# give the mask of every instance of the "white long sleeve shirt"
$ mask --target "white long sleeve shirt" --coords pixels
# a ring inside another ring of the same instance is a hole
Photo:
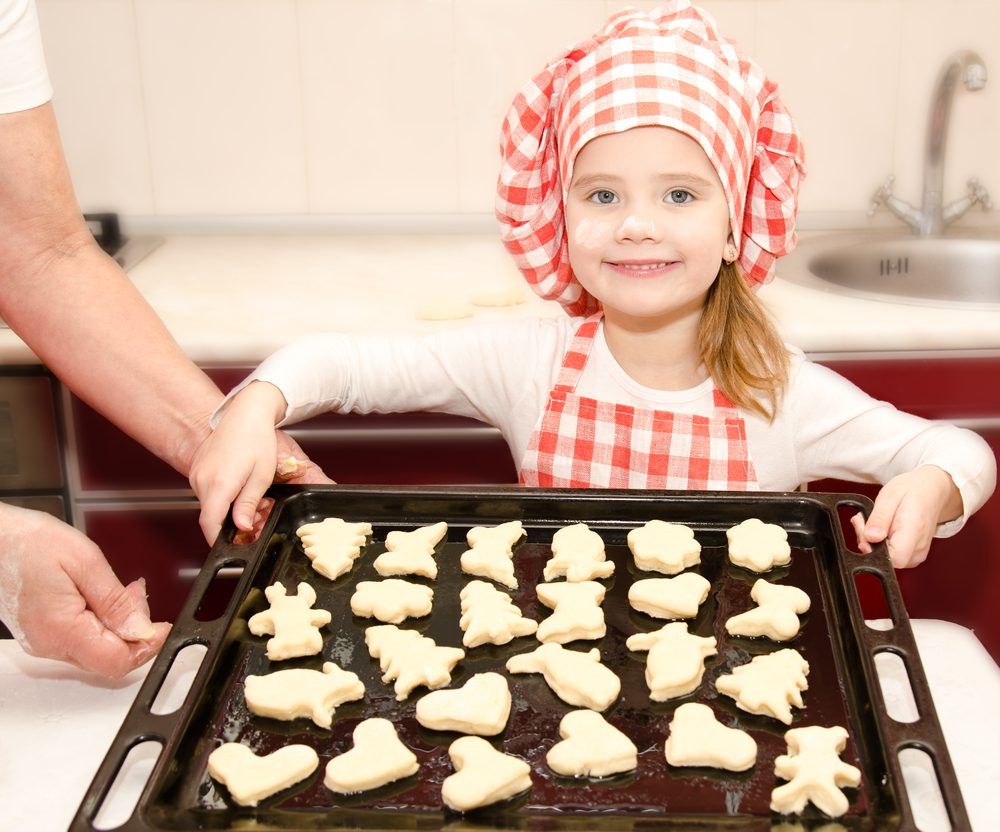
[[[252,380],[266,380],[281,390],[288,404],[283,424],[294,423],[326,411],[345,413],[435,411],[472,417],[499,428],[519,465],[557,377],[561,362],[582,319],[563,318],[513,320],[451,329],[427,335],[376,336],[314,335],[298,340],[269,357],[232,395]],[[788,491],[823,477],[878,484],[925,464],[937,465],[951,475],[963,498],[964,516],[938,527],[938,536],[952,535],[990,497],[996,482],[996,462],[985,440],[970,431],[920,418],[872,398],[835,372],[806,360],[802,352],[793,348],[790,380],[776,417],[770,422],[754,413],[740,411],[747,427],[748,447],[762,491]],[[664,391],[645,387],[632,380],[616,361],[604,341],[602,325],[577,388],[579,395],[645,408],[709,416],[713,408],[711,379],[687,391]]]
[[[52,91],[44,58],[36,8],[34,0],[0,0],[0,113],[18,112],[39,106],[52,98]]]

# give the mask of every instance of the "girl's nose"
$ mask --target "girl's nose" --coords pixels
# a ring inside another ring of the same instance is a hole
[[[622,223],[616,235],[619,241],[643,242],[659,240],[660,233],[655,222],[643,216],[628,215]]]

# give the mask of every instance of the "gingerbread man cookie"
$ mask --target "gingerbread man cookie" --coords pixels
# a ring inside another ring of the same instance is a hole
[[[471,648],[485,644],[503,645],[518,637],[534,634],[538,627],[537,622],[524,617],[521,611],[506,593],[483,581],[475,580],[468,583],[460,593],[462,615],[459,623],[463,633],[463,646]]]
[[[788,724],[792,722],[791,706],[803,708],[802,692],[808,688],[807,677],[809,670],[808,662],[794,649],[786,648],[776,652],[754,657],[749,663],[735,667],[732,673],[720,676],[716,682],[716,690],[733,698],[741,709],[754,714],[769,716]]]
[[[676,710],[670,724],[670,733],[665,744],[665,756],[668,763],[674,766],[701,766],[719,768],[731,771],[744,771],[755,765],[757,754],[757,743],[747,732],[726,726],[719,722],[709,706],[692,702],[680,705]]]
[[[445,804],[455,811],[464,812],[504,800],[531,788],[530,765],[524,761],[496,750],[487,740],[472,735],[457,739],[449,748],[449,754],[456,772],[445,779],[442,785],[442,798]]]
[[[398,575],[416,575],[432,579],[436,578],[438,569],[434,556],[434,549],[447,533],[447,525],[444,521],[408,532],[392,531],[386,536],[385,545],[387,551],[376,558],[373,565],[377,573],[383,577]]]
[[[397,624],[411,617],[422,617],[431,613],[433,601],[433,590],[429,587],[399,579],[388,579],[381,581],[362,581],[357,584],[356,590],[351,599],[351,609],[353,614],[360,617],[373,617],[385,623]]]
[[[485,736],[494,736],[502,732],[506,726],[511,709],[512,699],[506,678],[498,673],[487,672],[473,675],[461,688],[438,690],[427,694],[418,701],[416,707],[416,720],[427,729],[441,731],[454,731],[466,734]]]
[[[605,559],[605,546],[602,538],[584,523],[579,523],[559,529],[553,536],[551,547],[553,556],[546,564],[543,571],[544,581],[550,581],[554,578],[565,575],[567,581],[579,582],[608,577],[614,572],[614,563]]]
[[[297,595],[289,596],[281,582],[265,588],[265,596],[270,604],[270,609],[255,614],[248,621],[248,628],[253,635],[274,635],[267,643],[266,654],[269,659],[276,661],[302,656],[314,655],[322,649],[322,637],[318,628],[331,622],[331,612],[321,609],[311,609],[316,600],[315,590],[307,583],[300,582],[297,589]]]
[[[600,606],[605,596],[605,588],[593,580],[574,583],[544,583],[536,586],[537,598],[554,612],[537,626],[537,639],[544,643],[553,642],[563,644],[579,639],[599,639],[606,634],[605,616]]]
[[[775,788],[772,793],[770,808],[782,814],[801,813],[809,801],[830,817],[838,817],[844,814],[851,804],[840,788],[860,786],[861,776],[859,769],[842,761],[839,756],[845,746],[848,734],[843,727],[811,726],[790,730],[784,734],[789,754],[775,758],[775,775],[790,782]]]
[[[262,800],[303,780],[312,774],[318,766],[319,759],[315,750],[308,746],[299,744],[285,746],[264,757],[257,756],[250,748],[239,743],[225,743],[211,752],[208,758],[208,773],[215,780],[225,785],[234,801],[241,806],[255,806]]]
[[[379,659],[383,683],[395,680],[394,689],[398,701],[404,700],[414,688],[423,685],[433,689],[445,686],[451,682],[450,670],[466,655],[462,649],[436,645],[434,640],[411,630],[403,630],[391,624],[370,627],[366,630],[365,638],[371,657]]]
[[[350,794],[370,790],[416,773],[420,767],[415,754],[399,740],[394,725],[389,720],[381,718],[370,718],[358,723],[353,732],[354,745],[349,751],[334,757],[327,764],[324,783],[328,788],[337,793]]]
[[[619,677],[612,671],[600,662],[600,653],[596,648],[586,652],[573,651],[555,643],[547,643],[531,652],[510,657],[505,666],[510,673],[541,673],[549,686],[558,697],[568,704],[600,711],[604,710],[619,696],[621,684]]]
[[[645,571],[654,571],[669,575],[674,575],[700,562],[701,545],[695,539],[693,530],[685,525],[656,520],[651,520],[641,527],[630,531],[627,536],[628,545],[638,569]]]
[[[629,650],[648,650],[645,676],[652,700],[661,702],[690,693],[700,685],[705,669],[704,660],[717,653],[715,637],[702,637],[689,633],[687,623],[674,622],[650,633],[639,633],[631,636],[625,641]]]
[[[633,770],[637,767],[638,748],[626,735],[606,721],[601,714],[591,710],[574,710],[565,715],[560,722],[559,731],[563,739],[552,747],[546,755],[547,764],[558,774],[576,777],[602,777]]]
[[[304,551],[316,571],[329,579],[334,580],[349,571],[353,565],[372,530],[370,523],[349,523],[339,518],[326,518],[322,522],[305,524],[295,530],[302,543]]]
[[[631,606],[636,610],[660,619],[687,619],[696,617],[700,606],[708,596],[711,586],[709,581],[697,573],[689,572],[670,578],[653,578],[636,581],[629,589],[628,598]]]
[[[330,728],[336,707],[345,702],[362,698],[365,693],[364,685],[355,673],[341,669],[334,662],[324,662],[322,671],[301,668],[277,671],[266,675],[248,675],[244,683],[245,700],[250,711],[258,715],[283,720],[291,720],[302,717],[311,717],[315,724],[323,728]]]
[[[756,572],[765,572],[775,567],[788,564],[791,559],[791,550],[787,540],[787,534],[781,526],[765,523],[756,518],[750,518],[727,530],[728,550],[730,562]]]
[[[754,637],[763,636],[776,641],[786,641],[795,637],[800,630],[800,621],[798,615],[807,612],[810,607],[810,598],[803,590],[794,586],[773,584],[759,578],[754,584],[750,594],[752,599],[757,602],[758,607],[728,619],[725,624],[728,634]]]
[[[485,527],[479,526],[471,528],[467,534],[467,543],[471,548],[461,555],[460,564],[464,573],[487,578],[514,590],[519,586],[514,573],[513,558],[513,545],[525,535],[522,521],[510,521],[494,527]]]

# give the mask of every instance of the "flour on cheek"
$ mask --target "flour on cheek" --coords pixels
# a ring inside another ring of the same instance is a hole
[[[574,241],[579,247],[590,249],[600,248],[613,238],[614,232],[613,226],[610,222],[588,218],[584,218],[579,221],[574,231]]]

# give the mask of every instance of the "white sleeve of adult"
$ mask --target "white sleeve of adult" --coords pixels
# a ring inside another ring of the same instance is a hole
[[[996,486],[996,460],[986,441],[974,432],[943,422],[932,421],[900,411],[890,404],[873,398],[836,373],[820,365],[804,362],[795,373],[790,391],[790,402],[797,439],[799,461],[804,481],[831,478],[883,484],[893,477],[925,465],[935,465],[949,474],[960,492],[963,504],[963,516],[938,526],[937,536],[948,536],[958,531],[969,517],[989,499]]]
[[[37,11],[34,0],[0,0],[0,95],[0,113],[18,112],[40,106],[52,98],[52,90],[45,61],[38,21]]]

